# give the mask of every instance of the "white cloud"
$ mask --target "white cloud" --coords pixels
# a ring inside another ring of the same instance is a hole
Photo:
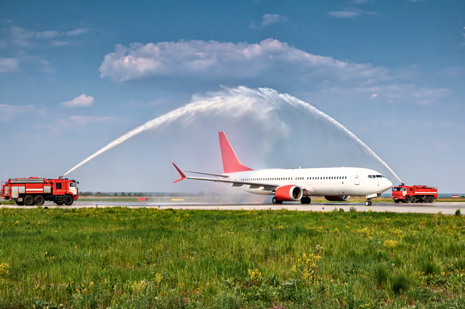
[[[292,80],[307,83],[314,80],[338,80],[345,79],[349,80],[384,79],[391,78],[387,73],[388,69],[381,67],[373,67],[369,64],[359,64],[340,61],[333,58],[311,54],[274,39],[266,39],[257,44],[220,42],[216,41],[201,41],[195,40],[189,41],[149,43],[145,45],[138,43],[134,43],[128,48],[118,44],[114,53],[107,54],[99,69],[101,78],[109,77],[116,82],[120,82],[141,79],[156,76],[193,76],[209,79],[215,78],[246,79],[261,77],[265,79],[275,78],[284,81]]]
[[[31,112],[36,112],[36,109],[34,105],[27,105],[17,106],[2,104],[0,104],[0,121],[8,121],[19,114],[21,114]]]
[[[71,108],[78,107],[89,107],[93,104],[94,100],[95,99],[91,96],[87,96],[84,94],[83,94],[79,96],[70,101],[60,103],[63,105],[63,106]]]
[[[35,33],[31,31],[29,31],[23,28],[11,25],[9,29],[9,32],[11,43],[16,46],[25,47],[29,47],[33,45],[30,40],[34,37]]]
[[[188,78],[193,81],[213,81],[216,85],[224,82],[240,84],[244,83],[271,86],[277,85],[282,88],[303,90],[312,92],[320,102],[333,101],[335,97],[340,104],[350,97],[359,101],[370,98],[389,103],[426,104],[436,102],[451,94],[449,89],[422,88],[413,84],[404,84],[407,75],[412,80],[416,79],[414,74],[408,74],[403,70],[393,71],[381,66],[375,67],[368,63],[354,63],[323,56],[311,54],[274,39],[268,39],[256,44],[209,41],[195,41],[163,42],[146,44],[134,43],[127,47],[117,45],[115,52],[106,55],[99,69],[101,78],[109,78],[116,82],[134,81],[144,79],[162,77],[165,82],[168,78],[181,79]],[[409,71],[415,69],[408,66]],[[127,106],[138,104],[132,103]]]
[[[260,24],[263,27],[267,26],[274,23],[286,22],[287,20],[288,19],[284,16],[277,14],[265,14],[262,16],[263,20]]]
[[[327,13],[331,16],[335,18],[352,18],[354,19],[359,17],[362,15],[375,15],[378,13],[363,10],[356,7],[352,7],[345,10],[338,11],[334,11]]]
[[[332,100],[339,101],[343,100],[347,101],[351,98],[367,97],[367,94],[371,94],[370,100],[376,98],[376,99],[391,104],[410,104],[414,103],[424,105],[436,103],[445,98],[451,94],[451,90],[444,88],[434,88],[420,87],[414,84],[400,84],[396,84],[375,86],[367,87],[333,87],[323,91],[319,94],[319,99],[331,98]]]
[[[66,46],[73,45],[73,43],[68,41],[57,40],[53,40],[50,44],[53,46]]]
[[[413,3],[418,2],[422,2],[427,0],[408,0],[411,2],[415,2]]]
[[[370,0],[353,0],[348,2],[351,4],[362,4],[372,1]]]
[[[78,36],[84,34],[85,34],[91,31],[91,29],[87,28],[77,28],[77,29],[70,31],[66,32],[66,35],[69,36]]]
[[[71,31],[65,32],[55,30],[39,31],[31,31],[17,26],[11,25],[6,31],[7,35],[7,39],[0,42],[0,48],[9,46],[22,47],[31,47],[37,45],[44,44],[40,41],[55,39],[61,37],[73,37],[85,34],[93,30],[89,28],[78,28]],[[50,43],[53,46],[61,46],[72,45],[73,43],[69,41],[59,40],[55,40]]]
[[[108,123],[118,119],[117,117],[105,116],[100,117],[75,115],[76,116],[72,116],[65,119],[60,119],[58,122],[60,126],[67,126],[84,125],[92,123]]]
[[[61,34],[57,31],[53,30],[54,31],[46,31],[36,32],[36,37],[40,39],[47,39],[54,38],[60,35]]]
[[[258,27],[254,21],[251,22],[250,27],[254,29],[257,29],[265,27],[271,24],[285,22],[289,20],[284,16],[277,14],[265,14],[262,16],[262,20]]]
[[[3,73],[18,70],[18,68],[19,60],[16,58],[1,58],[0,56],[0,73]]]
[[[361,14],[360,12],[350,11],[332,11],[334,12],[329,12],[329,16],[330,15],[335,18],[356,18],[360,16]]]

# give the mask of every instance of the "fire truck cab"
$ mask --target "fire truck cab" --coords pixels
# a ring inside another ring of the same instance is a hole
[[[78,199],[78,190],[77,186],[78,182],[60,177],[57,179],[50,179],[34,177],[27,178],[17,178],[9,179],[5,184],[2,180],[1,187],[1,196],[6,200],[11,200],[15,201],[17,205],[37,205],[44,204],[45,201],[51,201],[59,205],[72,205],[74,201]]]

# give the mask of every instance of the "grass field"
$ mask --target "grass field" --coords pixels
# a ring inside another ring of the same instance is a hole
[[[270,211],[200,211],[114,208],[50,209],[2,209],[0,215],[0,308],[69,308],[341,308],[465,308],[465,219],[461,216],[359,212],[318,212]]]

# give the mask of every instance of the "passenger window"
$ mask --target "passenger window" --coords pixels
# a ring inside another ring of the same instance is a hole
[[[61,183],[57,183],[56,185],[56,189],[62,189],[62,184]]]

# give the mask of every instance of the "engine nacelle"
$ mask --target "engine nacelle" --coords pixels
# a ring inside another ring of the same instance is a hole
[[[280,201],[297,201],[301,199],[303,194],[303,191],[301,187],[294,185],[286,185],[284,186],[278,187],[275,192],[275,197]]]
[[[331,201],[348,201],[350,198],[350,196],[342,195],[340,196],[324,196],[326,200]]]

